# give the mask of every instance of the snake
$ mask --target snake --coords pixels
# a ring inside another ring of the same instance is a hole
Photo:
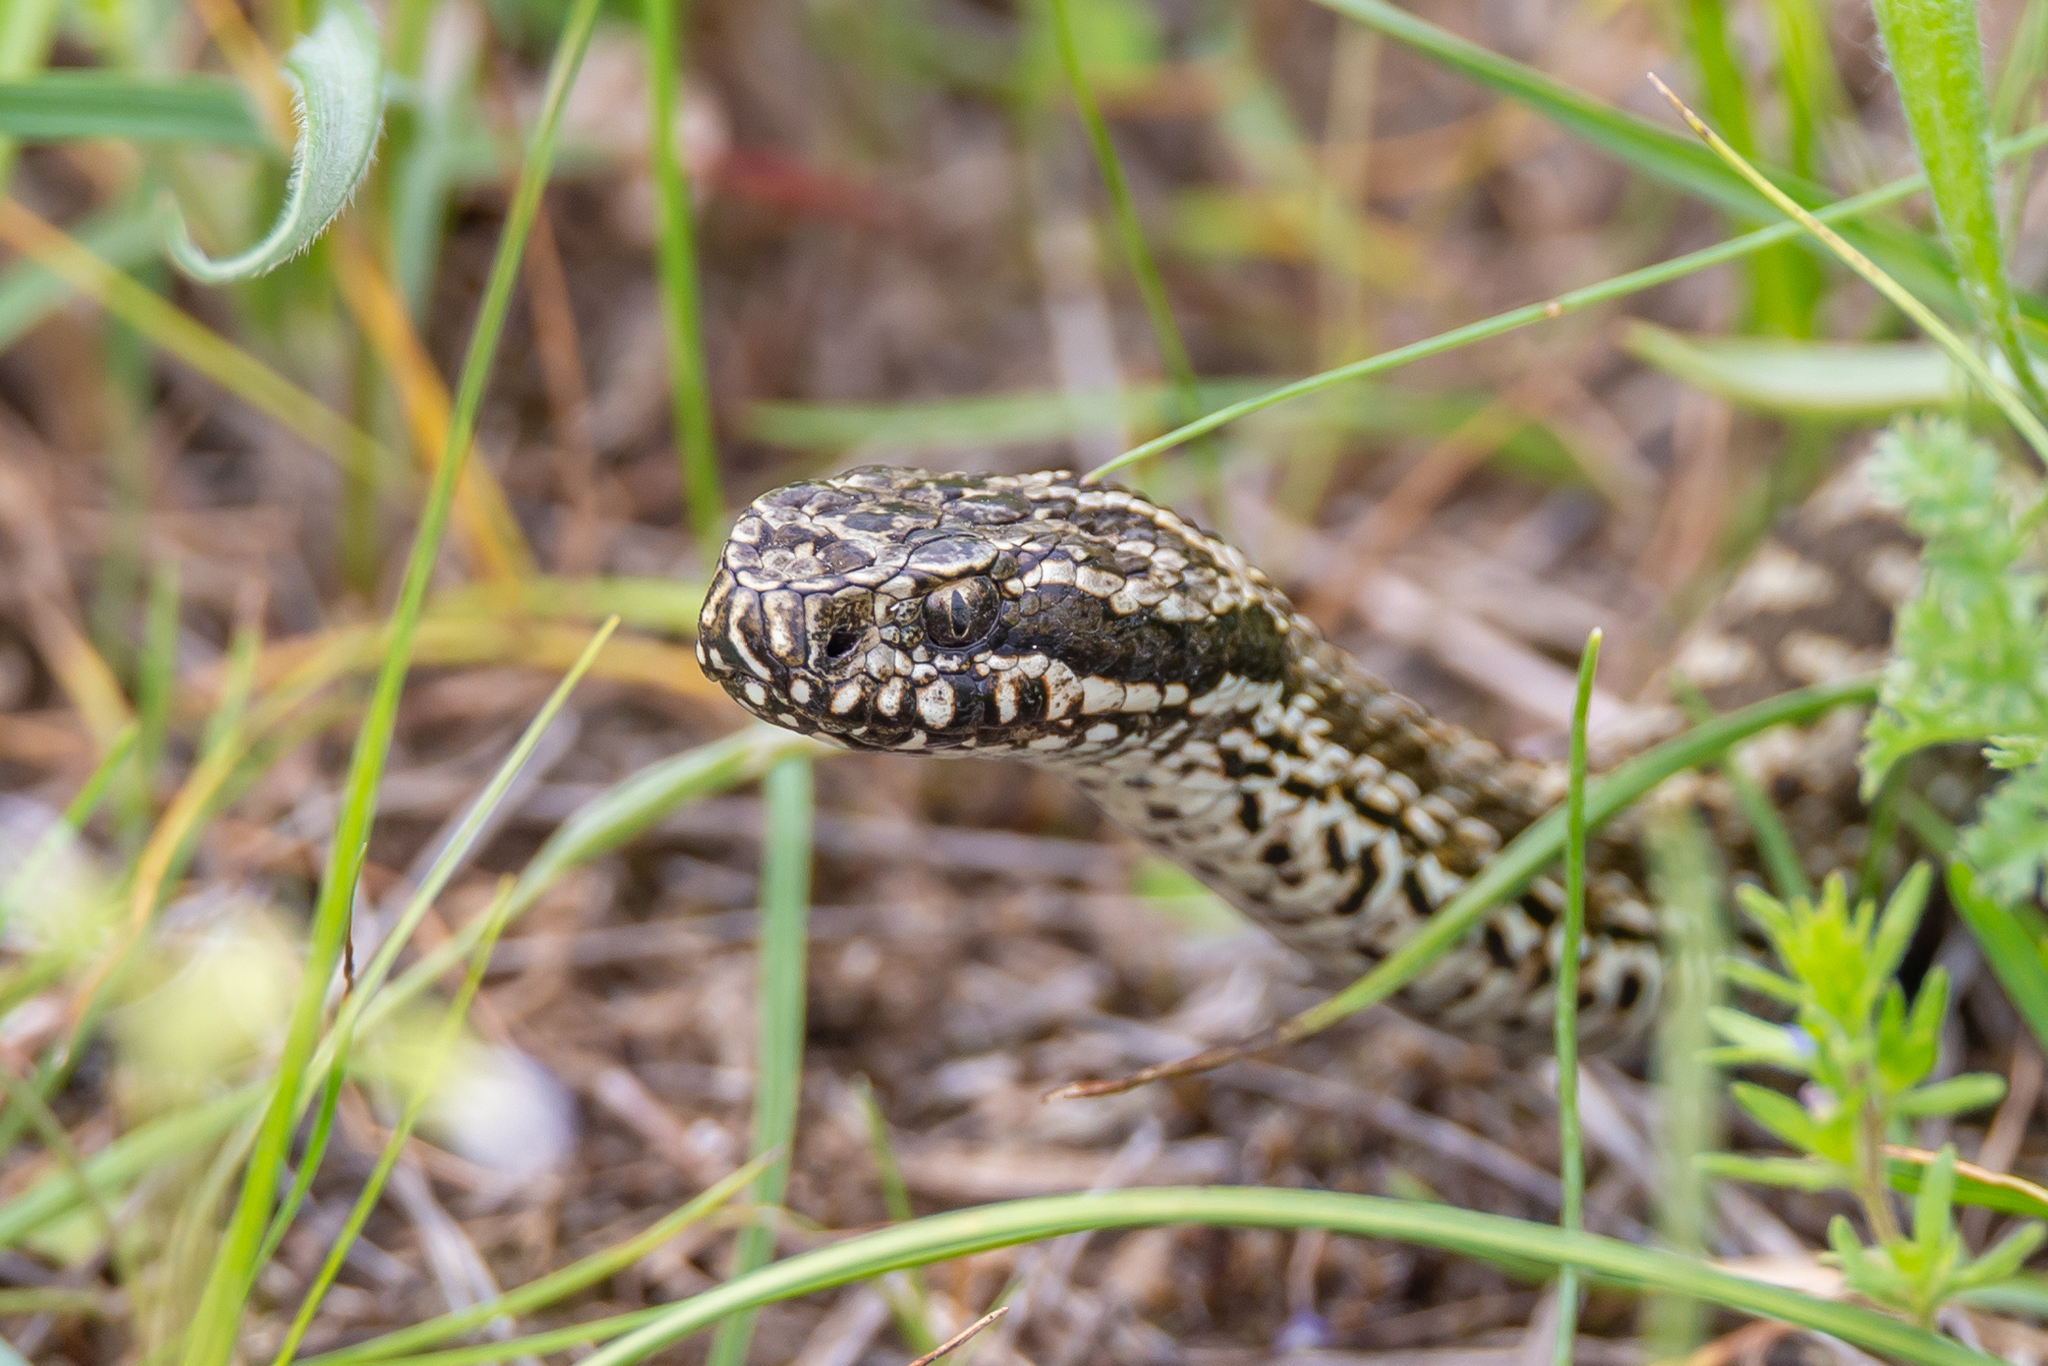
[[[1306,961],[1318,982],[1339,986],[1382,962],[1565,793],[1563,766],[1517,758],[1396,691],[1327,638],[1241,550],[1133,490],[1064,473],[950,474],[877,466],[783,486],[758,497],[734,523],[706,590],[695,647],[702,670],[760,720],[855,750],[1019,760],[1070,780],[1115,822],[1187,871]],[[1914,543],[1854,468],[1802,505],[1796,521],[1764,545],[1680,654],[1680,664],[1718,706],[1865,669],[1881,658],[1892,611],[1913,588]],[[1408,983],[1393,1003],[1407,1014],[1457,1035],[1532,1051],[1550,1040],[1566,903],[1559,878],[1544,874],[1489,912],[1464,941]],[[1582,1047],[1627,1048],[1655,1016],[1668,974],[1659,913],[1636,838],[1617,826],[1589,847],[1579,992]],[[1854,827],[1839,814],[1845,792],[1853,797],[1856,716],[1837,717],[1832,734],[1803,740],[1770,784],[1816,867],[1853,859]]]

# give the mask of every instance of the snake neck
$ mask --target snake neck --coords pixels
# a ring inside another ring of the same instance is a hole
[[[1309,961],[1325,983],[1346,982],[1383,960],[1477,873],[1503,844],[1552,807],[1564,789],[1556,768],[1515,761],[1457,726],[1434,719],[1327,641],[1305,617],[1279,617],[1279,648],[1264,653],[1269,667],[1227,677],[1170,725],[1033,760],[1077,783],[1120,823],[1199,878]],[[1535,1047],[1547,1036],[1563,897],[1557,883],[1545,877],[1490,916],[1464,951],[1448,956],[1405,991],[1400,1002],[1413,1012],[1470,1036]],[[1590,883],[1581,1009],[1588,1043],[1620,1042],[1653,1013],[1661,976],[1654,918],[1638,888],[1627,845],[1600,850]]]

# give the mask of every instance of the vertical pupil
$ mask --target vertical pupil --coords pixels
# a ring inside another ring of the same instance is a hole
[[[950,591],[948,606],[949,622],[953,636],[957,639],[965,637],[969,632],[971,621],[971,607],[968,594],[963,588],[956,588]]]

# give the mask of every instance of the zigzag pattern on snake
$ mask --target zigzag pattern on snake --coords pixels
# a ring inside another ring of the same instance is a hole
[[[1558,768],[1515,760],[1394,691],[1329,642],[1241,552],[1131,491],[1066,474],[949,475],[876,466],[768,492],[738,519],[701,610],[698,660],[745,709],[770,722],[859,749],[1016,757],[1068,777],[1118,822],[1182,866],[1308,960],[1321,980],[1344,983],[1384,958],[1564,791]],[[1854,467],[1821,491],[1756,556],[1678,662],[1719,707],[1864,670],[1881,659],[1892,610],[1914,588],[1914,543]],[[1396,1003],[1441,1028],[1526,1049],[1549,1039],[1562,891],[1555,879],[1539,878],[1406,990]],[[1591,1048],[1625,1045],[1653,1018],[1664,974],[1657,915],[1625,828],[1591,850],[1581,1008],[1582,1036]],[[1818,872],[1855,858],[1855,715],[1838,714],[1817,731],[1781,743],[1770,784]],[[1744,838],[1730,803],[1708,785],[1695,787],[1731,848]]]

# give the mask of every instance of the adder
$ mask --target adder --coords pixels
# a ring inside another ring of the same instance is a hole
[[[754,502],[732,528],[702,608],[696,650],[704,671],[758,718],[861,750],[1017,758],[1070,779],[1120,824],[1176,862],[1303,957],[1331,985],[1351,980],[1387,955],[1564,791],[1559,768],[1515,759],[1394,691],[1333,644],[1237,549],[1134,492],[1061,472],[984,476],[872,467],[776,489]],[[1821,490],[1757,553],[1678,664],[1721,707],[1873,667],[1917,572],[1915,545],[1856,465]],[[1396,1004],[1444,1029],[1513,1046],[1536,1048],[1549,1039],[1563,891],[1547,876],[1492,912],[1465,943],[1408,986]],[[1622,828],[1590,851],[1580,1020],[1588,1048],[1624,1046],[1654,1017],[1664,973],[1658,918],[1633,838]],[[1855,714],[1838,714],[1780,758],[1773,786],[1817,871],[1855,858]],[[1723,842],[1741,843],[1740,819],[1725,818]]]

